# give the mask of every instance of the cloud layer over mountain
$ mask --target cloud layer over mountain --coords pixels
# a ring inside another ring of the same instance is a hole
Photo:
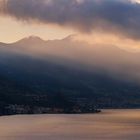
[[[10,15],[10,16],[14,17],[19,20],[24,21],[34,21],[43,23],[48,24],[55,24],[68,27],[71,27],[80,31],[85,32],[90,32],[95,30],[99,31],[112,32],[118,33],[124,36],[136,39],[140,39],[140,4],[129,0],[1,0],[1,6],[0,10],[2,14]]]

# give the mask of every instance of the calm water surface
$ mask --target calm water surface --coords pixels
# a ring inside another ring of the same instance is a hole
[[[140,140],[140,110],[103,110],[103,112],[99,114],[74,115],[34,115],[28,116],[30,115],[20,116],[14,116],[0,117],[0,140]]]

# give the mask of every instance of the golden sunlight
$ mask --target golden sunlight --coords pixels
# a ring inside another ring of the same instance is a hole
[[[106,33],[100,32],[96,32],[89,35],[87,34],[79,34],[72,37],[73,40],[75,41],[86,42],[92,45],[97,45],[95,44],[102,45],[110,45],[119,47],[123,49],[127,49],[126,50],[135,52],[140,51],[140,40],[135,40],[123,37],[117,36],[113,34]]]

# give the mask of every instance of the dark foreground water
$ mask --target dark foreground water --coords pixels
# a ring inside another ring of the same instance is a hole
[[[0,140],[140,140],[140,110],[104,110],[102,113],[98,114],[76,115],[34,115],[28,116],[30,115],[20,116],[14,116],[0,117]]]

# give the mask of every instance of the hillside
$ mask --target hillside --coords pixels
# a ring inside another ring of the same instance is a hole
[[[2,107],[4,104],[17,105],[48,107],[52,108],[53,106],[61,108],[67,105],[68,106],[78,105],[79,106],[93,106],[99,108],[136,108],[140,107],[140,98],[139,75],[140,64],[138,62],[139,57],[139,53],[133,53],[122,50],[114,46],[104,46],[104,48],[100,46],[91,46],[87,44],[82,43],[73,41],[68,38],[61,40],[45,41],[37,37],[30,37],[21,40],[17,42],[11,44],[7,44],[1,43],[0,46],[0,100]],[[114,59],[110,59],[112,55]]]

